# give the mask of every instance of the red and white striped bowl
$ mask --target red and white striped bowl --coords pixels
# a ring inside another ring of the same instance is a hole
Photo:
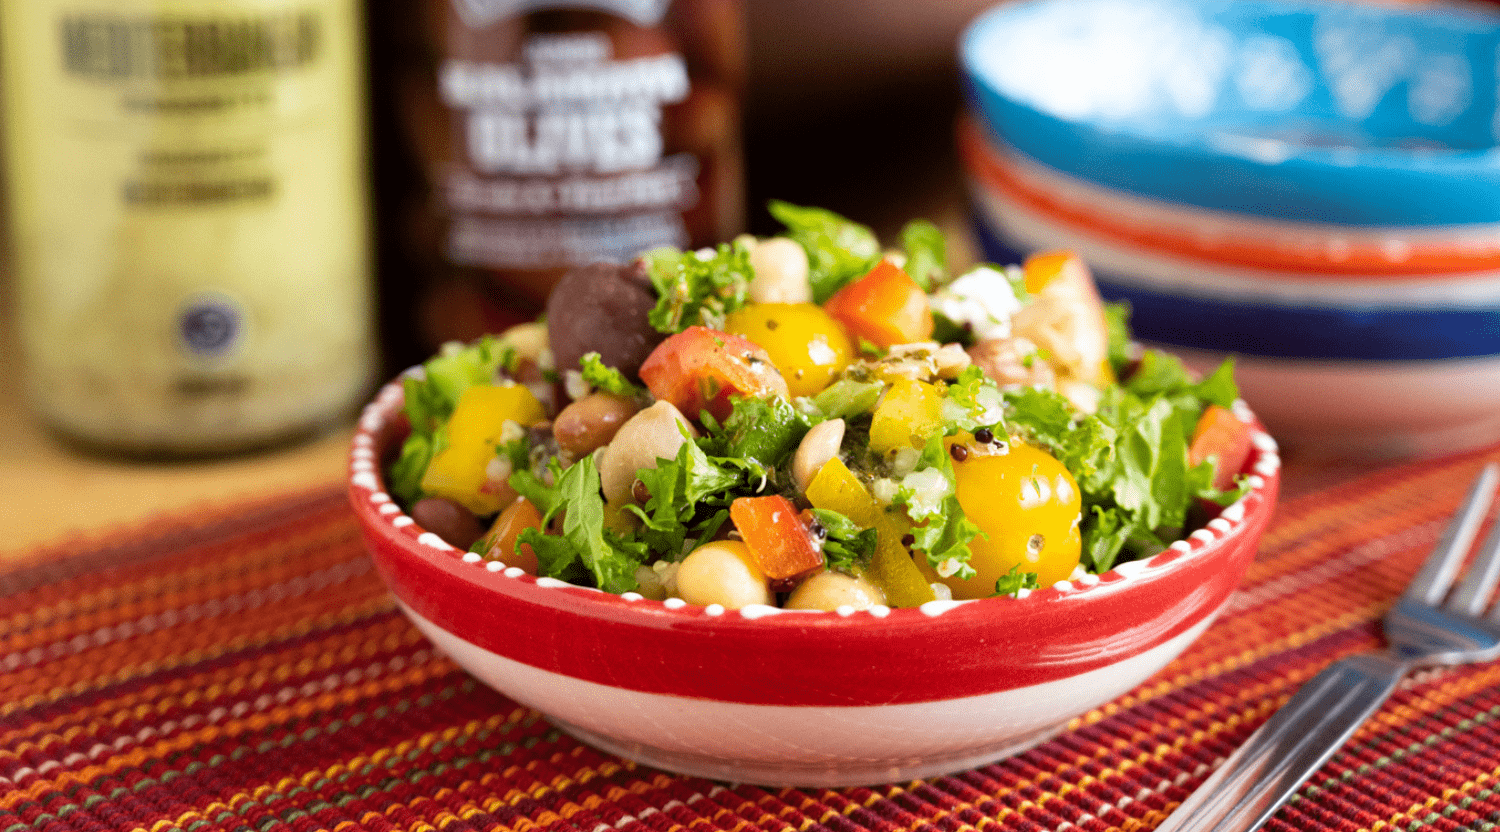
[[[416,525],[384,490],[383,471],[407,432],[400,385],[392,382],[367,406],[351,446],[349,492],[374,562],[405,613],[433,642],[476,677],[587,743],[649,765],[689,775],[775,786],[833,787],[922,778],[973,767],[1028,748],[1061,730],[1069,720],[1132,689],[1167,664],[1200,635],[1227,600],[1248,567],[1276,502],[1281,466],[1275,442],[1260,431],[1247,464],[1252,490],[1203,529],[1152,558],[1122,565],[1105,574],[1009,598],[930,603],[918,608],[799,613],[763,607],[729,610],[611,594],[525,574],[456,550]]]

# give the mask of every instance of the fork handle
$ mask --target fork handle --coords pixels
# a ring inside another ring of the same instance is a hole
[[[1247,832],[1258,828],[1383,705],[1412,665],[1383,651],[1352,656],[1334,663],[1302,687],[1159,826],[1156,832]]]

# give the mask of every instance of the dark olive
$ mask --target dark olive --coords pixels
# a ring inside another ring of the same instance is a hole
[[[579,358],[590,352],[598,352],[604,363],[634,377],[647,356],[664,337],[647,322],[647,315],[656,305],[655,293],[641,264],[623,265],[599,263],[574,269],[565,274],[551,293],[546,308],[549,342],[557,366],[560,370],[577,369]]]

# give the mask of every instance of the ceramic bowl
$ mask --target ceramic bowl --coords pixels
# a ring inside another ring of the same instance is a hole
[[[1029,747],[1061,730],[1071,719],[1130,690],[1166,665],[1203,632],[1242,578],[1274,507],[1281,475],[1275,441],[1258,430],[1246,471],[1254,488],[1205,527],[1151,558],[1122,565],[1105,574],[1032,592],[1024,597],[929,603],[919,608],[802,612],[756,607],[734,610],[605,593],[508,569],[452,548],[405,515],[384,489],[382,470],[407,434],[400,384],[392,383],[366,408],[352,444],[348,490],[374,562],[407,617],[453,660],[499,692],[544,714],[559,728],[587,743],[642,763],[685,774],[774,786],[835,787],[930,777],[979,765]]]
[[[1500,162],[1495,53],[1500,49],[1500,15],[1474,7],[1254,0],[1033,0],[999,7],[974,21],[961,45],[972,111],[959,136],[985,256],[1005,263],[1033,250],[1073,247],[1090,263],[1106,298],[1130,302],[1137,337],[1179,353],[1200,369],[1236,353],[1242,391],[1273,432],[1288,445],[1342,455],[1402,456],[1452,451],[1500,440]]]

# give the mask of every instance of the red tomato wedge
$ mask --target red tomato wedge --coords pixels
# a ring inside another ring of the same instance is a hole
[[[772,394],[788,397],[787,384],[765,350],[745,338],[699,326],[693,326],[666,339],[654,349],[641,366],[639,376],[655,398],[671,403],[690,419],[698,419],[700,412],[706,411],[721,421],[728,417],[732,409],[730,397],[736,395],[756,397]]]
[[[1252,451],[1251,428],[1228,409],[1218,405],[1210,404],[1201,415],[1193,435],[1189,448],[1190,463],[1195,466],[1212,457],[1218,457],[1214,486],[1221,490],[1229,488]]]
[[[824,562],[821,550],[814,542],[793,503],[779,494],[760,497],[740,497],[731,504],[730,517],[756,563],[777,591],[789,589],[801,578],[821,568]]]
[[[934,328],[928,297],[919,284],[898,267],[888,261],[883,261],[866,275],[843,287],[824,303],[825,310],[848,329],[851,334],[883,348],[893,345],[925,341],[931,338]]]

